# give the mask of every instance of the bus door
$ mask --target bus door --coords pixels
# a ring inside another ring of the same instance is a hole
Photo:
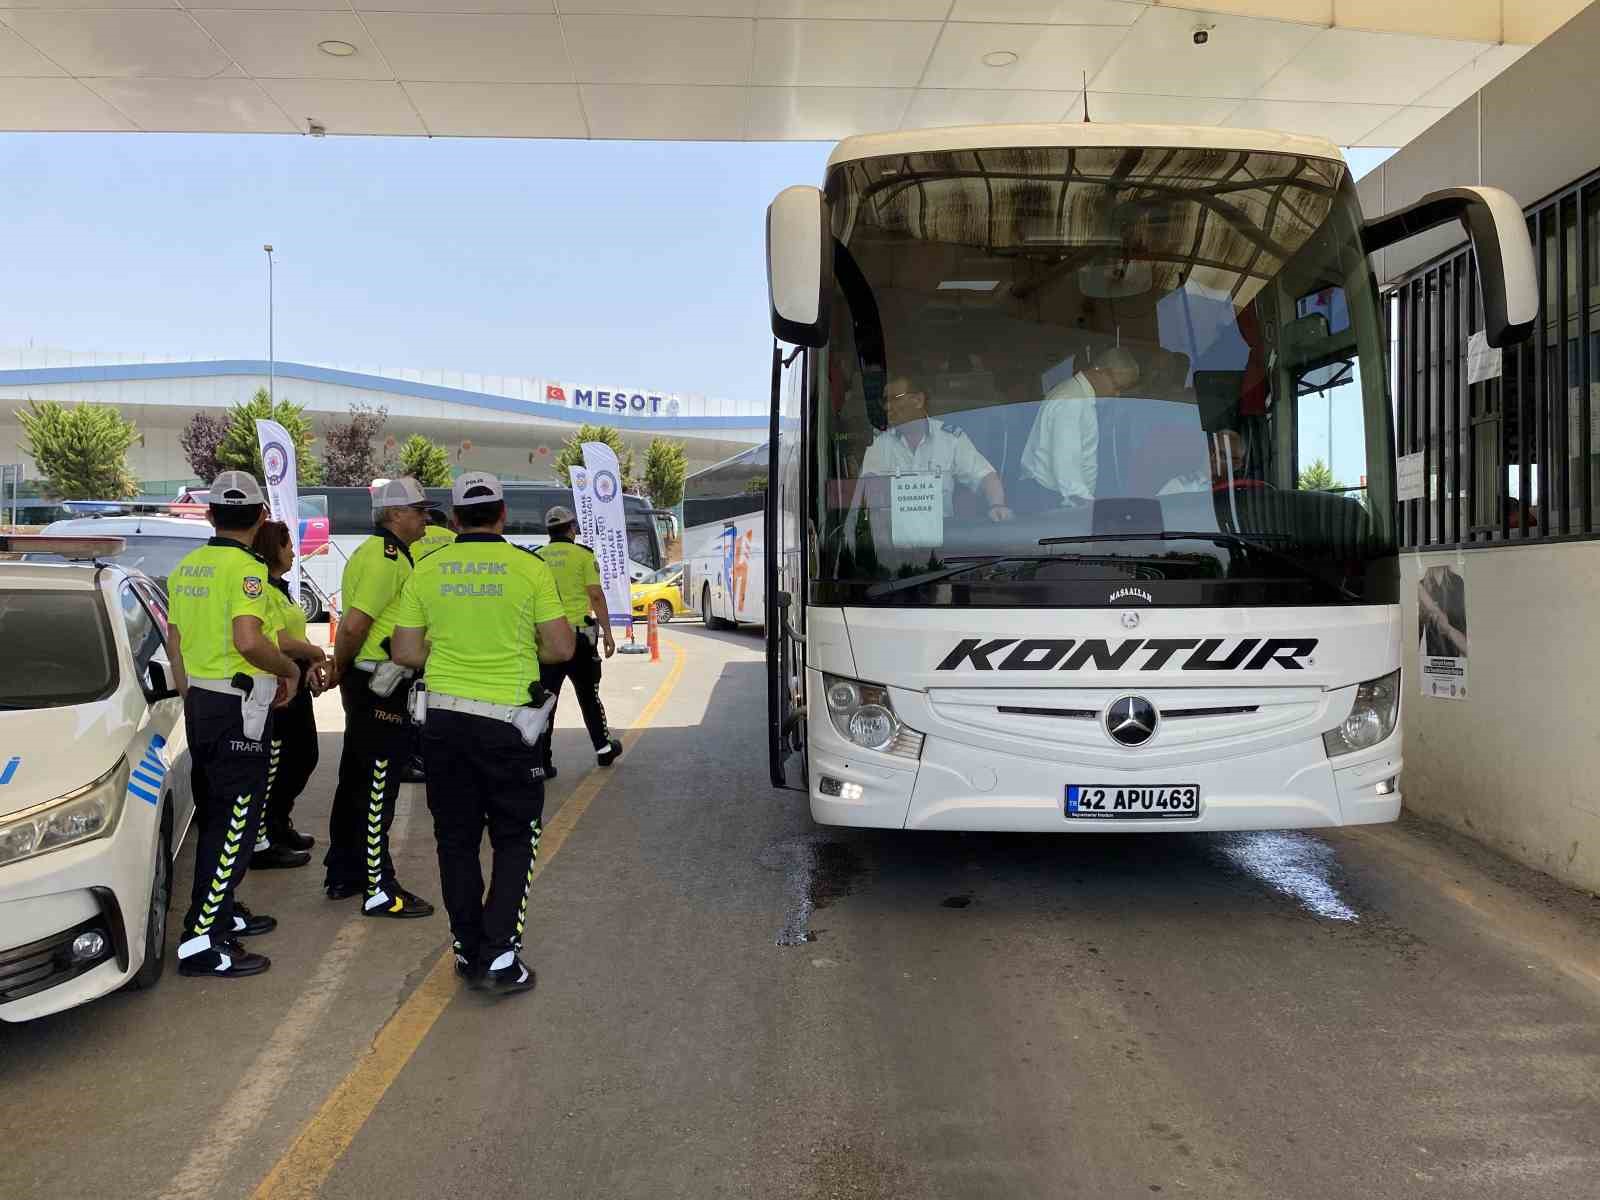
[[[801,461],[803,403],[811,355],[797,348],[786,355],[781,344],[773,344],[769,454],[760,568],[762,581],[768,684],[769,765],[773,786],[807,791],[805,744],[805,558],[802,531],[806,528]]]

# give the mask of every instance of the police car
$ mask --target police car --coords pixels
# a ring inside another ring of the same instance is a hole
[[[165,649],[166,599],[149,575],[111,560],[127,549],[121,538],[0,535],[0,645],[4,646],[5,670],[0,673],[0,1021],[23,1021],[73,1007],[121,987],[152,987],[163,971],[174,857],[193,816],[181,702],[171,684]]]

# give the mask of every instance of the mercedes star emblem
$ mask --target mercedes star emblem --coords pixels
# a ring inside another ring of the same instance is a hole
[[[1142,746],[1154,735],[1159,719],[1155,706],[1142,696],[1122,696],[1114,701],[1107,711],[1105,717],[1105,726],[1112,739],[1122,746],[1133,748]]]
[[[1138,612],[1131,610],[1124,610],[1121,615],[1121,623],[1124,628],[1131,629],[1136,628],[1140,623],[1140,616]]]

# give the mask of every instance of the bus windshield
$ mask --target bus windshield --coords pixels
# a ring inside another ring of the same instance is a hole
[[[1103,606],[1118,589],[1133,588],[1144,603],[1183,605],[1396,603],[1392,443],[1377,299],[1361,244],[1359,204],[1343,163],[1281,153],[1137,147],[933,152],[840,163],[827,181],[837,247],[830,346],[812,358],[810,425],[816,603]]]

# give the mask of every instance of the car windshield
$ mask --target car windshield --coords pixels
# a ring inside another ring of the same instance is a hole
[[[1359,206],[1343,163],[1291,154],[1131,147],[940,152],[846,162],[829,173],[836,279],[829,347],[814,359],[810,386],[821,601],[870,604],[1103,605],[1116,587],[1136,586],[1157,605],[1394,603],[1391,438],[1378,305],[1360,242]],[[884,587],[922,577],[927,586]]]
[[[110,534],[126,541],[125,550],[115,555],[103,556],[101,560],[141,571],[153,580],[165,591],[167,578],[182,558],[205,543],[205,537],[186,538],[128,533]],[[55,555],[30,554],[25,556],[26,561],[56,562],[65,561]]]
[[[103,698],[111,689],[116,679],[109,626],[97,592],[86,590],[0,590],[0,646],[5,647],[6,669],[0,673],[0,710],[37,709],[85,703]]]

